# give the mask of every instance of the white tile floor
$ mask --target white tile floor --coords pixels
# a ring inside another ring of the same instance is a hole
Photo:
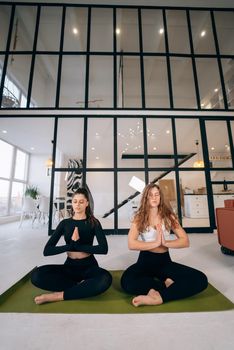
[[[234,309],[233,311],[201,313],[155,314],[129,315],[68,315],[20,314],[0,314],[0,348],[4,350],[45,350],[58,350],[67,348],[83,350],[83,349],[96,350],[140,349],[148,350],[155,349],[176,349],[186,348],[190,350],[217,350],[222,349],[229,350],[233,349],[234,339]],[[43,257],[42,252],[44,245],[47,240],[47,229],[42,227],[31,229],[30,224],[25,222],[22,229],[18,229],[18,225],[14,223],[0,226],[0,294],[7,289],[36,265],[55,262],[64,262],[65,255],[50,257]],[[216,234],[190,234],[191,247],[187,249],[172,250],[171,255],[176,261],[190,265],[202,270],[208,275],[209,281],[227,297],[234,302],[234,257],[226,256],[220,252]],[[138,252],[131,252],[127,250],[127,236],[108,236],[109,252],[108,256],[97,256],[99,263],[104,267],[110,269],[123,269],[135,261]]]

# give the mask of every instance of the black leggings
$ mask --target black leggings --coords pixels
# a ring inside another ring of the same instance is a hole
[[[121,278],[121,286],[127,293],[135,295],[146,295],[151,288],[159,291],[164,303],[173,300],[185,298],[196,294],[207,288],[208,284],[207,278],[205,274],[193,268],[173,262],[172,261],[168,252],[162,253],[156,253],[145,251],[141,251],[137,262],[128,268],[123,274]],[[167,278],[173,279],[174,283],[167,288],[164,283]]]
[[[64,300],[80,299],[82,298],[91,297],[102,293],[108,289],[112,282],[112,277],[109,272],[99,267],[94,255],[90,255],[89,257],[82,259],[75,259],[67,258],[64,265],[47,265],[36,268],[32,273],[31,277],[31,281],[36,287],[50,291],[64,291]]]

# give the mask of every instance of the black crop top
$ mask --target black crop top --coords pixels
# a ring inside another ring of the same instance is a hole
[[[43,253],[45,256],[54,255],[69,251],[82,252],[93,254],[107,254],[108,250],[107,241],[101,225],[99,221],[96,221],[94,226],[91,225],[87,219],[79,220],[75,220],[72,218],[68,218],[70,219],[65,219],[60,222],[53,234],[48,241],[44,249]],[[76,226],[78,229],[80,238],[76,241],[72,241],[71,237]],[[66,244],[61,246],[55,246],[63,234]],[[97,245],[93,246],[93,242],[95,235],[97,240]]]

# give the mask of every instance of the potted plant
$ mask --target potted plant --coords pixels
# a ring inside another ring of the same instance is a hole
[[[25,192],[25,196],[28,196],[34,199],[38,199],[37,198],[39,194],[39,191],[37,187],[36,186],[28,185],[26,188]]]

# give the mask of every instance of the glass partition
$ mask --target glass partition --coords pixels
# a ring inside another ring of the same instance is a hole
[[[97,219],[101,222],[103,229],[114,229],[114,218],[113,214],[106,216],[109,211],[114,208],[114,178],[112,172],[87,172],[86,177],[86,184],[88,187],[92,196],[94,205],[94,214]]]
[[[193,77],[192,62],[190,58],[170,58],[171,66],[172,85],[174,106],[176,108],[197,108],[194,81]]]
[[[122,9],[117,9],[116,29],[117,41],[117,51],[121,52],[135,52],[139,51],[139,34],[138,17],[138,13],[137,9],[120,8]]]
[[[11,6],[4,5],[0,5],[0,34],[1,32],[0,39],[0,51],[2,51],[6,50],[7,39],[8,35],[10,19],[11,11]]]
[[[34,105],[34,107],[55,107],[56,88],[57,82],[58,58],[58,56],[52,55],[37,55],[35,61],[34,73],[33,77],[32,94],[31,101]]]
[[[176,129],[177,149],[178,157],[179,155],[178,161],[179,167],[183,168],[184,167],[193,167],[195,168],[200,167],[204,167],[203,151],[202,146],[199,121],[196,119],[191,119],[178,118],[176,121]]]
[[[90,60],[89,83],[89,97],[88,106],[91,108],[107,108],[107,107],[111,108],[113,105],[113,60],[112,56],[90,56]]]
[[[197,74],[199,87],[200,96],[201,108],[206,109],[217,109],[224,108],[223,102],[223,98],[221,86],[219,73],[217,59],[209,58],[197,58],[196,61]]]
[[[83,159],[83,147],[84,127],[84,123],[83,118],[59,118],[58,121],[57,137],[56,152],[56,156],[55,167],[58,168],[82,167]]]
[[[144,66],[145,88],[145,102],[147,108],[169,108],[170,104],[169,99],[168,80],[167,71],[167,65],[165,57],[150,57],[144,56]]]
[[[167,10],[166,12],[167,28],[168,33],[169,51],[175,53],[190,53],[190,48],[188,30],[187,23],[186,12],[181,10]]]
[[[138,56],[121,56],[123,55],[117,57],[117,68],[116,72],[117,82],[117,104],[118,108],[139,108],[142,106],[141,91],[141,85],[140,64],[140,60]]]
[[[215,54],[216,52],[215,46],[212,26],[210,12],[206,11],[190,11],[191,28],[192,30],[193,43],[194,53],[197,54]]]
[[[15,51],[32,51],[33,49],[34,37],[36,21],[37,11],[37,6],[16,6],[15,11],[13,27],[12,35],[11,39],[10,50]]]
[[[108,168],[113,167],[113,151],[114,147],[113,136],[113,118],[90,118],[88,121],[88,127],[87,150],[87,168]]]
[[[209,227],[210,225],[208,205],[206,184],[204,171],[184,171],[179,173],[181,190],[182,219],[182,223],[183,227]]]
[[[75,107],[79,108],[85,106],[85,87],[86,65],[86,56],[82,55],[77,56],[75,55],[64,55],[62,61],[61,83],[60,88],[60,107]]]
[[[222,59],[222,65],[224,78],[226,93],[228,106],[229,108],[233,108],[234,106],[234,68],[233,59],[231,58],[229,59]]]
[[[91,15],[91,30],[90,47],[90,51],[113,51],[113,9],[103,8],[92,8]]]
[[[232,167],[232,162],[230,148],[230,144],[228,134],[226,121],[206,121],[206,129],[208,148],[210,164],[210,167],[218,168],[222,167]]]
[[[136,194],[137,189],[130,186],[129,184],[133,177],[135,177],[145,183],[145,172],[118,172],[118,205],[120,206],[118,210],[118,228],[123,229],[129,229],[134,215],[139,205],[140,201],[140,194]],[[128,198],[133,197],[134,198]]]
[[[174,153],[172,136],[171,119],[149,118],[147,120],[147,137],[148,159],[148,167],[173,167],[175,163],[174,160]]]
[[[141,9],[142,26],[143,48],[144,53],[145,52],[165,52],[165,43],[164,26],[163,21],[162,10],[150,9]]]
[[[222,11],[214,11],[215,21],[220,53],[222,54],[226,54],[233,55],[234,53],[234,44],[233,40],[234,32],[234,15],[233,11],[228,12]]]
[[[144,158],[143,135],[143,123],[141,118],[118,118],[117,135],[117,141],[118,153],[117,151],[118,159],[118,167],[125,168],[129,168],[133,167],[135,168],[140,167],[144,167]]]
[[[62,7],[48,6],[42,6],[41,9],[39,28],[38,34],[37,47],[37,51],[58,51],[60,48],[61,23],[62,15]]]
[[[66,10],[66,16],[64,34],[64,38],[63,51],[87,51],[87,27],[88,9],[84,7],[78,8],[80,7],[67,7]]]

